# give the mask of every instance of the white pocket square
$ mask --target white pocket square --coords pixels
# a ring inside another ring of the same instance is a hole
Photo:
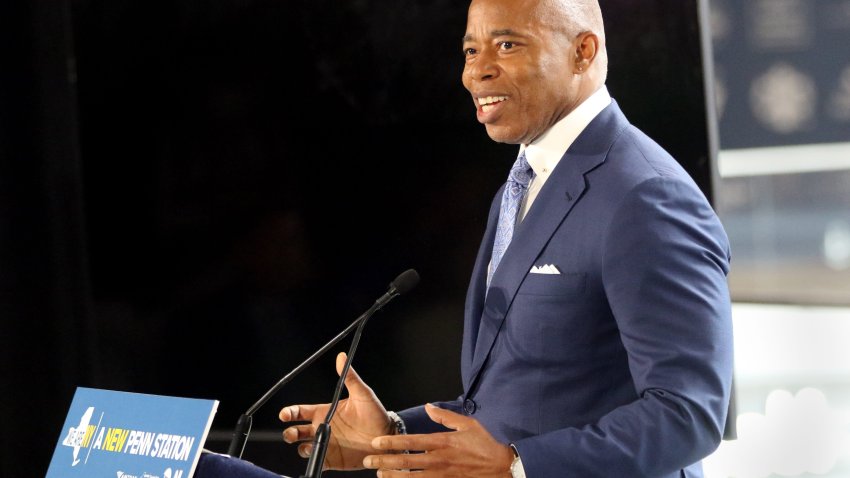
[[[533,266],[530,271],[531,274],[541,274],[560,275],[560,270],[554,265],[550,264],[546,264],[542,266]]]

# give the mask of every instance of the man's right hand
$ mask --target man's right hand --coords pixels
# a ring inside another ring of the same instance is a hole
[[[331,433],[328,450],[325,458],[324,469],[345,470],[362,469],[364,456],[380,453],[371,446],[372,439],[378,436],[393,434],[395,428],[384,407],[371,388],[364,383],[352,366],[346,375],[345,386],[348,392],[348,398],[340,401],[331,423]],[[285,423],[299,421],[311,423],[291,426],[284,430],[283,438],[286,443],[298,443],[298,454],[306,459],[312,451],[312,444],[318,425],[323,422],[331,404],[310,404],[285,406],[279,413],[280,420]],[[337,373],[341,374],[346,358],[346,353],[339,353],[336,360]]]

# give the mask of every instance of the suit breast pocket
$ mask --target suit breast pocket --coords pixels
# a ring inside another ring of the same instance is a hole
[[[583,296],[585,292],[587,279],[586,274],[581,272],[573,273],[549,274],[544,274],[528,273],[517,294],[528,295],[562,297],[566,299],[571,298],[577,298]]]
[[[575,360],[576,355],[584,352],[596,332],[593,317],[587,315],[593,311],[587,291],[587,275],[583,273],[562,273],[558,274],[529,274],[523,282],[511,305],[506,321],[505,347],[510,350],[523,360],[544,366],[563,367]]]

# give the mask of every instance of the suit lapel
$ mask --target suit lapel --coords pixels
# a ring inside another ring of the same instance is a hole
[[[494,276],[482,307],[472,307],[467,313],[476,314],[467,318],[468,323],[480,320],[476,335],[464,339],[469,340],[474,337],[475,345],[472,349],[472,363],[463,374],[465,389],[470,391],[495,341],[518,289],[539,255],[564,219],[581,198],[586,188],[585,174],[603,163],[613,141],[628,124],[614,101],[596,117],[579,136],[563,157],[541,190],[523,221],[515,228],[512,242],[506,251]],[[475,296],[467,304],[480,302],[484,294],[480,283],[468,293]],[[476,266],[477,274],[483,274],[480,270],[483,263],[485,277],[489,254],[485,258],[480,251]],[[490,242],[485,249],[491,250],[493,237],[490,233],[484,238]]]

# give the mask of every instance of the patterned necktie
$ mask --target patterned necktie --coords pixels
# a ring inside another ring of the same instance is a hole
[[[487,282],[488,287],[503,255],[511,241],[517,217],[530,182],[534,175],[533,171],[529,164],[524,151],[517,159],[510,171],[502,198],[498,224],[494,242]]]

